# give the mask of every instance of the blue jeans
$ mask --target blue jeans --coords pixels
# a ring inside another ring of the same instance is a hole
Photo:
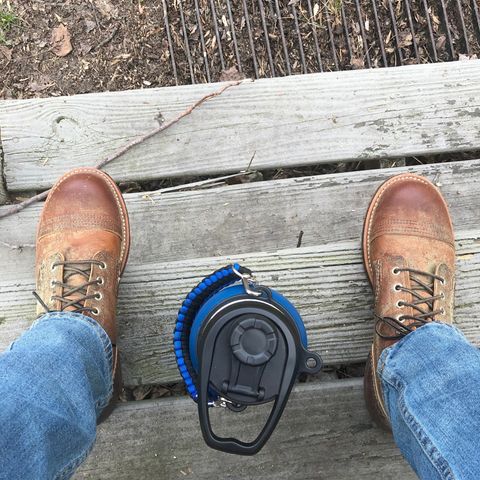
[[[378,370],[382,383],[384,396],[396,443],[419,477],[424,480],[480,480],[480,352],[470,344],[456,328],[446,325],[431,323],[420,328],[383,352],[379,360]]]
[[[77,313],[51,313],[43,316],[0,356],[0,480],[35,480],[68,479],[87,456],[95,440],[97,418],[108,403],[112,393],[112,348],[110,340],[106,333],[94,320]]]
[[[88,454],[95,440],[96,420],[112,395],[112,348],[108,336],[96,322],[80,314],[52,313],[42,317],[0,357],[0,480],[33,480],[68,479]],[[396,441],[404,455],[423,480],[449,479],[462,480],[480,480],[480,400],[480,355],[454,327],[429,323],[384,352],[379,362],[385,397]]]

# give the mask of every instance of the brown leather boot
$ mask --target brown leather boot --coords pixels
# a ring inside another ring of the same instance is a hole
[[[382,185],[373,197],[366,216],[363,235],[363,253],[365,266],[374,294],[375,333],[371,351],[367,362],[364,380],[365,396],[367,407],[374,420],[386,429],[390,429],[390,423],[385,406],[381,384],[377,374],[377,362],[382,351],[416,329],[431,321],[452,323],[454,295],[454,275],[455,257],[453,228],[446,203],[438,189],[425,178],[412,174],[402,174],[391,178]]]
[[[122,195],[113,180],[102,171],[92,168],[78,168],[64,175],[52,188],[44,205],[37,231],[36,252],[36,296],[39,302],[37,312],[40,316],[47,311],[72,311],[91,317],[105,329],[113,345],[113,361],[114,395],[111,403],[102,416],[102,420],[109,414],[121,388],[121,376],[118,351],[116,347],[117,334],[116,317],[116,308],[118,284],[126,264],[130,245],[130,236],[128,215]]]

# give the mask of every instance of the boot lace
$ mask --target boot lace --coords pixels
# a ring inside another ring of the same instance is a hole
[[[73,307],[70,311],[77,313],[91,313],[98,316],[99,310],[95,308],[85,306],[85,302],[90,299],[95,299],[100,300],[102,295],[98,292],[87,295],[87,290],[90,285],[102,285],[104,281],[102,277],[99,277],[94,280],[90,281],[91,270],[94,264],[102,269],[106,269],[106,265],[103,261],[93,260],[60,261],[53,263],[52,269],[60,266],[64,266],[63,275],[63,281],[52,281],[52,287],[61,287],[62,295],[53,295],[50,301],[59,301],[61,304],[60,312],[68,308]],[[47,305],[35,290],[33,294],[39,303],[40,303],[47,313],[51,311]],[[76,275],[80,275],[86,281],[82,284],[76,285],[69,284]]]
[[[408,272],[410,279],[410,289],[399,284],[395,286],[395,290],[404,292],[410,295],[411,301],[402,300],[397,303],[397,307],[411,307],[415,312],[411,315],[402,315],[397,318],[391,317],[383,317],[375,315],[377,320],[375,327],[376,332],[381,338],[389,340],[397,340],[403,337],[429,322],[436,321],[435,316],[440,314],[444,314],[444,308],[434,309],[434,301],[440,299],[444,299],[444,294],[434,295],[434,281],[438,280],[445,285],[445,279],[435,274],[414,269],[408,268],[395,268],[392,273]],[[382,323],[387,325],[393,329],[397,334],[389,336],[380,332],[380,327]]]

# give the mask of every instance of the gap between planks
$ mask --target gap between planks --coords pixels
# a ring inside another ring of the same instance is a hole
[[[367,356],[373,333],[372,293],[364,272],[359,242],[287,250],[269,254],[263,253],[221,258],[197,259],[194,270],[189,261],[132,266],[126,273],[120,288],[118,309],[119,325],[118,345],[121,353],[124,383],[130,385],[173,382],[179,379],[172,344],[172,334],[177,311],[181,302],[190,289],[205,275],[225,264],[238,261],[253,269],[262,283],[278,290],[290,299],[298,309],[305,323],[309,340],[309,348],[320,353],[326,366],[365,361]],[[455,304],[455,323],[475,345],[480,345],[480,329],[477,316],[480,304],[478,293],[480,286],[480,229],[472,232],[457,232],[457,282]],[[35,307],[31,292],[34,283],[30,280],[13,282],[2,280],[0,284],[0,310],[3,316],[3,323],[0,327],[0,349],[4,348],[30,324],[35,314]]]
[[[480,160],[424,165],[402,168],[382,169],[276,180],[220,187],[208,190],[163,193],[159,192],[144,192],[125,195],[131,223],[132,245],[128,265],[191,259],[199,258],[264,251],[273,251],[297,246],[300,231],[303,231],[302,246],[312,246],[360,238],[366,209],[374,193],[380,184],[392,175],[408,172],[424,175],[440,187],[448,203],[456,229],[473,230],[478,226],[480,206],[480,188],[477,180],[480,173]],[[0,253],[2,260],[2,273],[5,277],[10,271],[16,277],[33,276],[34,254],[35,232],[42,205],[36,204],[17,214],[0,220]]]
[[[200,277],[228,260],[226,254],[231,253],[259,271],[261,281],[278,288],[294,300],[306,320],[312,343],[331,365],[365,360],[372,332],[371,295],[361,262],[360,239],[364,213],[376,188],[392,174],[407,171],[425,174],[440,186],[450,206],[459,245],[459,285],[457,291],[457,320],[472,340],[478,339],[477,314],[478,262],[480,194],[477,180],[480,169],[480,161],[468,161],[389,170],[378,170],[223,187],[209,191],[176,192],[165,195],[126,194],[132,222],[133,234],[131,257],[121,289],[119,311],[124,374],[127,384],[168,382],[178,378],[172,355],[170,338],[174,316],[182,297]],[[0,254],[2,258],[2,278],[0,282],[0,339],[4,347],[29,325],[34,315],[33,286],[34,248],[13,249],[2,245],[16,246],[34,243],[34,235],[41,204],[0,222]],[[248,253],[275,251],[296,246],[299,230],[304,230],[303,248],[277,253]]]

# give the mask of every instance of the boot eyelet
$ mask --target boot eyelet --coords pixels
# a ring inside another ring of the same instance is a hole
[[[392,273],[395,275],[399,275],[400,273],[400,269],[396,267],[392,269]]]
[[[443,315],[445,314],[445,309],[442,307],[440,311],[440,314]]]
[[[445,299],[445,295],[444,292],[441,292],[440,294],[440,298],[443,299]]]
[[[96,308],[92,310],[92,314],[96,316],[98,316],[100,313],[100,309]]]
[[[394,286],[394,290],[396,291],[400,291],[402,287],[402,285],[401,284],[397,284]]]
[[[404,306],[404,302],[402,300],[398,300],[396,304],[397,308],[403,308]]]
[[[51,280],[50,284],[52,288],[55,288],[56,286],[56,280]]]
[[[97,277],[96,279],[96,283],[99,285],[103,285],[105,283],[104,278],[105,277]]]
[[[102,293],[100,292],[96,292],[95,297],[96,300],[101,300],[103,297]]]
[[[56,263],[52,263],[51,267],[51,271],[54,271],[55,269],[58,265]]]
[[[101,264],[99,266],[100,269],[105,270],[107,268],[107,264],[105,262],[101,262]]]

